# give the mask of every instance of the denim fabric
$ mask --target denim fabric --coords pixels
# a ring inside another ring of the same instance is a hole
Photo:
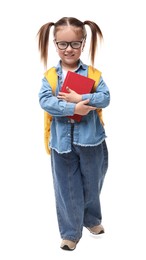
[[[101,223],[102,218],[100,202],[100,194],[104,179],[108,166],[108,152],[105,140],[97,146],[91,147],[85,147],[76,145],[72,145],[72,151],[68,153],[61,154],[52,149],[51,154],[51,160],[55,194],[56,202],[57,215],[61,238],[70,240],[74,241],[80,239],[82,235],[83,226],[88,227],[92,227]]]
[[[56,96],[62,85],[63,81],[63,75],[60,61],[56,68],[58,76],[58,84],[56,90],[55,96],[53,95],[51,87],[48,82],[46,78],[42,78],[42,85],[39,94],[39,101],[42,108],[53,116],[51,127],[51,134],[49,146],[54,149],[59,153],[67,153],[72,150],[71,143],[71,120],[66,116],[74,114],[75,104],[67,102],[63,100],[59,100]],[[105,130],[101,124],[98,116],[96,111],[92,111],[82,118],[81,122],[75,122],[74,127],[73,144],[84,146],[96,146],[100,144],[106,137]],[[98,108],[104,108],[109,105],[110,99],[110,95],[109,90],[107,86],[102,77],[101,77],[97,89],[96,87],[96,92],[90,94],[86,94],[82,95],[82,100],[90,99],[89,105],[94,106]],[[87,77],[88,70],[88,66],[84,64],[79,60],[78,68],[75,72]]]

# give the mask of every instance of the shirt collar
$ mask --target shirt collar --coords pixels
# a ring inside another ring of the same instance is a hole
[[[78,65],[78,66],[76,70],[75,69],[76,72],[80,69],[86,70],[86,66],[87,67],[79,58]],[[56,68],[57,74],[61,74],[62,73],[61,60],[60,60],[55,68]]]

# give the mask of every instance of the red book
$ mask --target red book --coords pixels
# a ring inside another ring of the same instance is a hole
[[[67,93],[68,93],[66,87],[68,87],[73,90],[79,94],[86,94],[90,93],[92,89],[95,82],[94,80],[85,76],[83,76],[74,72],[70,71],[68,71],[65,79],[61,88],[61,91]],[[72,115],[74,116],[67,116],[70,118],[75,120],[79,122],[81,121],[82,116],[77,114]]]

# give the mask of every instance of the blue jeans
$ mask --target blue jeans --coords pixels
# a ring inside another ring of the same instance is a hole
[[[69,153],[58,154],[55,150],[52,149],[51,154],[51,160],[54,186],[56,203],[57,216],[60,233],[62,239],[65,239],[75,241],[80,239],[82,235],[83,226],[88,227],[92,227],[101,223],[102,218],[100,200],[100,194],[104,179],[108,166],[108,152],[105,140],[98,146],[87,147],[72,145],[72,151]]]

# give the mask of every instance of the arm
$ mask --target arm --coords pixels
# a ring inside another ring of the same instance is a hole
[[[46,79],[47,78],[43,78],[42,80],[42,84],[41,88],[39,92],[39,101],[40,105],[42,108],[43,109],[49,113],[54,116],[64,116],[73,115],[74,113],[75,108],[75,104],[70,102],[66,102],[65,100],[60,100],[55,96],[54,96],[52,92],[52,88],[51,87]]]
[[[81,96],[74,92],[73,95],[75,97],[80,96],[80,100],[77,104],[73,102],[72,97],[70,102],[68,102],[62,98],[62,99],[57,98],[59,97],[53,96],[52,90],[47,80],[44,78],[42,81],[42,86],[39,93],[39,101],[40,105],[42,108],[43,109],[49,113],[54,116],[71,116],[75,114],[85,115],[89,113],[91,110],[95,110],[97,108],[87,105],[89,103],[89,99],[81,100],[82,99]]]
[[[110,99],[110,95],[109,90],[107,86],[101,76],[100,81],[96,89],[96,92],[92,93],[86,94],[81,95],[72,90],[68,88],[68,93],[60,92],[59,93],[57,97],[61,100],[64,100],[68,102],[79,103],[77,102],[83,101],[88,99],[91,101],[89,102],[88,102],[90,106],[93,106],[97,108],[103,108],[109,105]]]
[[[96,92],[88,94],[83,94],[82,96],[82,100],[90,99],[88,100],[90,100],[89,105],[94,106],[97,108],[104,108],[108,106],[110,102],[110,93],[108,88],[102,77],[101,76],[100,81],[96,89]]]

